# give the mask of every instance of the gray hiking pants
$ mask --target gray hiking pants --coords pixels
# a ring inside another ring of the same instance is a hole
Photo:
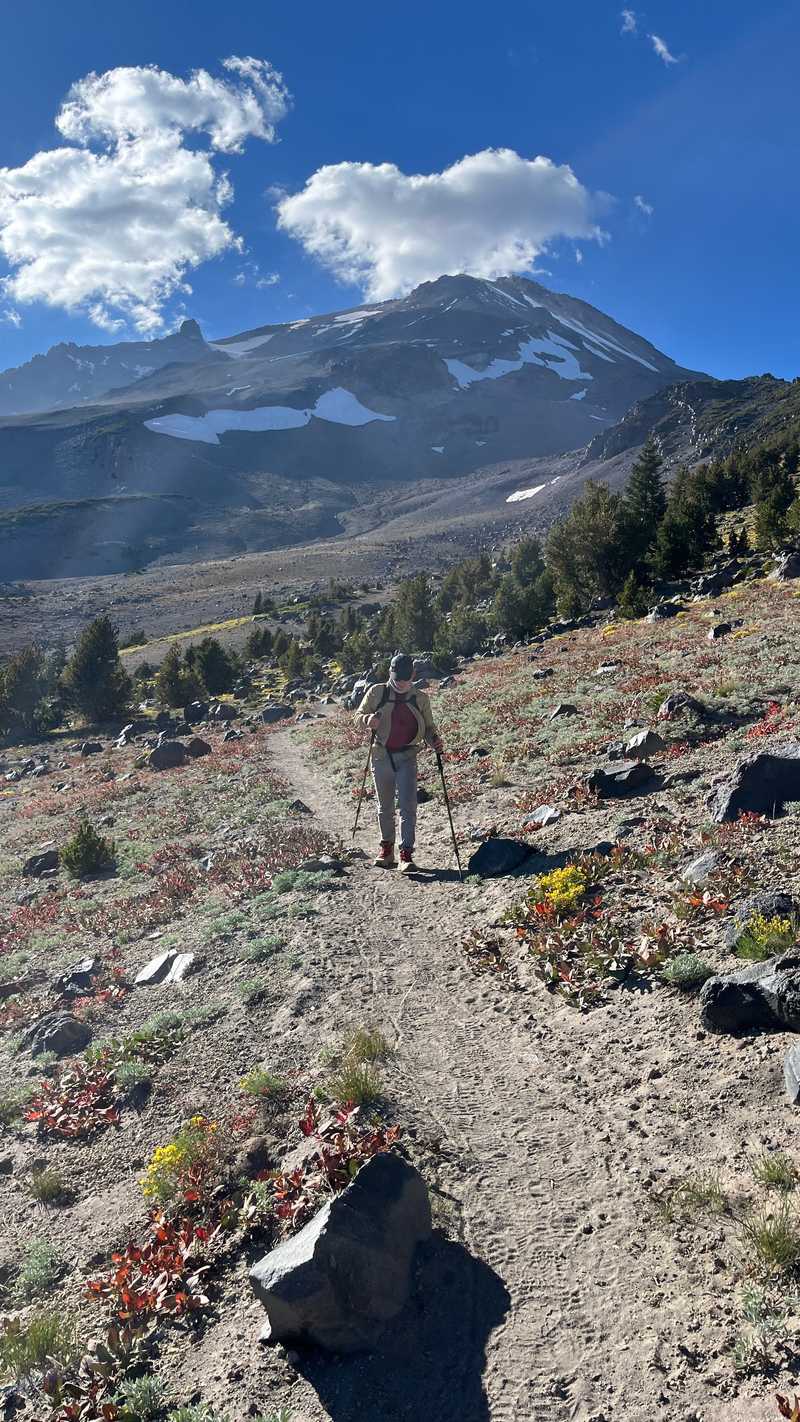
[[[409,850],[414,848],[417,807],[417,752],[412,750],[393,751],[391,757],[382,750],[372,753],[372,772],[378,804],[378,814],[381,840],[394,844],[395,840],[395,799],[399,808],[401,847]]]

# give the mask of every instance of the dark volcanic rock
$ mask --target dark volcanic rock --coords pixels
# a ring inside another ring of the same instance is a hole
[[[754,813],[774,817],[782,811],[785,802],[800,799],[800,743],[787,743],[774,752],[757,752],[741,760],[728,781],[716,792],[711,801],[712,818],[717,822],[735,820],[743,813]]]
[[[291,705],[281,704],[275,704],[264,707],[260,714],[261,721],[266,724],[271,724],[290,717],[294,716],[294,709]]]
[[[56,994],[71,996],[80,996],[86,994],[90,989],[98,968],[97,958],[86,958],[73,966],[53,981],[52,988]]]
[[[51,849],[34,855],[27,859],[23,865],[22,872],[26,877],[39,877],[44,874],[58,869],[59,863],[59,853],[57,849]]]
[[[763,963],[754,963],[730,975],[713,977],[703,987],[700,994],[701,1021],[704,1027],[717,1032],[736,1032],[752,1030],[781,1030],[800,1031],[800,955],[794,950]]]
[[[655,779],[654,770],[643,761],[621,761],[611,769],[604,767],[599,767],[592,771],[587,778],[587,788],[603,796],[610,797],[622,796],[640,789]]]
[[[531,847],[525,843],[509,838],[498,837],[486,839],[471,856],[468,863],[468,872],[487,877],[501,876],[512,872],[522,864],[531,853]]]
[[[32,1055],[38,1055],[47,1052],[51,1052],[58,1056],[71,1055],[83,1050],[91,1040],[92,1034],[91,1029],[87,1023],[66,1012],[51,1012],[40,1018],[25,1032],[21,1040],[21,1046],[30,1048]]]
[[[210,744],[199,737],[192,737],[187,744],[186,748],[189,755],[193,758],[198,758],[212,753],[212,748]]]
[[[414,1167],[397,1155],[386,1153],[371,1158],[343,1193],[330,1202],[298,1233],[264,1256],[250,1271],[250,1282],[268,1317],[261,1338],[272,1343],[308,1342],[334,1352],[352,1353],[373,1347],[384,1327],[402,1311],[410,1296],[413,1260],[417,1246],[431,1236],[431,1214],[426,1185]]]
[[[161,770],[179,767],[185,764],[190,758],[188,750],[181,741],[169,740],[155,747],[148,756],[148,763],[154,770]]]
[[[661,704],[657,714],[659,719],[667,719],[680,714],[694,714],[701,718],[708,714],[706,707],[696,698],[684,691],[678,691],[669,695]]]
[[[791,580],[800,577],[800,551],[791,551],[782,555],[771,576],[778,580]]]
[[[732,626],[730,622],[720,622],[711,628],[707,636],[707,640],[712,641],[720,640],[732,631]]]

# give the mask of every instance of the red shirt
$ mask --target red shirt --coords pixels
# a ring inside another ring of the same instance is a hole
[[[416,739],[419,731],[419,723],[413,711],[405,700],[395,700],[392,704],[391,727],[384,747],[389,751],[398,751],[405,748]]]

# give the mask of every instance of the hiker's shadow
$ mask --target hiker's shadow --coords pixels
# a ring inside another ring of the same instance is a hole
[[[293,1362],[297,1370],[315,1390],[331,1422],[421,1422],[421,1418],[444,1422],[489,1422],[490,1412],[482,1384],[487,1339],[508,1313],[511,1298],[501,1279],[482,1261],[471,1256],[461,1245],[437,1236],[420,1251],[415,1295],[407,1307],[385,1332],[375,1352],[339,1357],[315,1348],[302,1348]]]

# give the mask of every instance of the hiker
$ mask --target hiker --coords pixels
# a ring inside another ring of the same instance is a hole
[[[423,691],[412,691],[413,661],[411,656],[399,653],[392,658],[388,683],[375,683],[366,693],[356,713],[356,723],[373,733],[371,765],[377,800],[381,842],[375,865],[388,868],[395,868],[395,798],[398,804],[400,823],[400,871],[406,873],[415,869],[413,858],[417,807],[417,754],[424,743],[438,752],[442,752],[442,742],[433,720],[429,698]]]

